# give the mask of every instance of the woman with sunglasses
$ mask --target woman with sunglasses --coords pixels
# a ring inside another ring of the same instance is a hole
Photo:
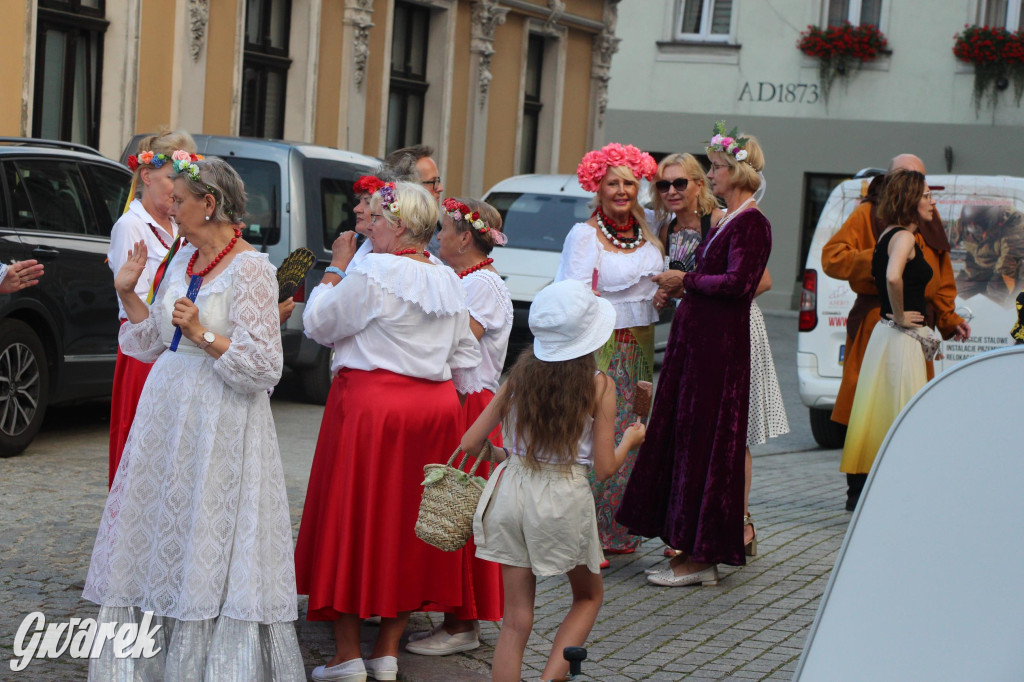
[[[681,279],[683,272],[692,271],[695,264],[697,246],[711,228],[719,222],[724,215],[711,191],[703,169],[695,157],[688,153],[675,153],[667,156],[659,163],[653,183],[654,190],[651,194],[651,205],[653,209],[653,223],[657,228],[659,238],[665,246],[667,269],[675,272],[661,275],[672,279]],[[655,299],[655,306],[660,308],[666,303],[665,296]]]

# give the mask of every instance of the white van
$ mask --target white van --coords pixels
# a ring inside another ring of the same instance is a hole
[[[935,362],[936,374],[978,353],[1013,344],[1009,333],[1017,317],[1013,299],[1024,285],[1024,178],[997,176],[929,175],[927,183],[945,187],[933,193],[952,248],[951,259],[958,286],[957,310],[971,325],[972,337],[965,342],[944,341],[941,347],[945,359]],[[846,428],[830,420],[842,375],[846,338],[846,317],[856,296],[847,283],[827,277],[821,269],[821,249],[843,224],[865,194],[871,178],[847,180],[833,190],[820,216],[808,254],[801,297],[797,354],[797,368],[801,401],[809,408],[812,432],[819,445],[828,448],[842,447]]]
[[[575,175],[544,175],[532,174],[511,177],[496,183],[482,199],[497,209],[502,216],[504,233],[508,236],[508,246],[493,249],[494,266],[510,288],[514,309],[514,319],[507,364],[514,361],[520,349],[533,340],[528,325],[529,307],[537,292],[552,282],[557,271],[563,244],[566,236],[575,223],[587,221],[591,215],[589,204],[594,195],[582,189]],[[666,306],[655,329],[655,351],[664,351],[671,325],[672,309]],[[642,203],[648,196],[649,186],[643,181],[639,195]]]

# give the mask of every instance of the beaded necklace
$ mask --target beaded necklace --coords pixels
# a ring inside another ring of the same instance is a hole
[[[153,234],[158,240],[165,250],[170,248],[170,247],[161,236],[155,226],[150,224],[149,226]]]
[[[633,231],[635,236],[629,240],[622,240],[618,238],[619,229],[613,234],[607,227],[606,222],[613,222],[604,213],[599,206],[594,212],[599,228],[609,242],[619,249],[635,249],[643,243],[644,237],[634,216],[630,215],[629,221],[625,227],[621,232]]]
[[[458,275],[460,279],[463,278],[472,273],[482,269],[494,262],[493,261],[493,258],[486,258],[486,259],[460,272]]]
[[[393,255],[399,256],[406,255],[415,255],[421,252],[414,248],[408,248],[393,252]],[[422,252],[423,256],[429,259],[430,254],[425,248]]]
[[[203,277],[209,273],[222,259],[226,255],[231,251],[241,236],[241,232],[237,227],[234,231],[234,235],[227,245],[205,268],[198,272],[193,272],[193,267],[199,255],[198,250],[192,255],[187,265],[186,274],[190,277],[196,275]]]

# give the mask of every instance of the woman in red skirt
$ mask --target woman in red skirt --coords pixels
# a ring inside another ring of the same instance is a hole
[[[453,382],[463,401],[465,428],[469,428],[490,402],[498,388],[513,322],[513,307],[509,290],[493,266],[489,256],[495,245],[504,245],[507,240],[501,229],[501,217],[497,210],[485,203],[469,199],[447,198],[442,203],[442,227],[438,239],[440,257],[457,272],[467,296],[471,330],[480,343],[482,362],[476,367],[453,370]],[[464,598],[462,606],[446,613],[443,623],[430,631],[412,634],[406,647],[409,652],[424,655],[445,655],[479,648],[479,620],[499,621],[503,614],[503,592],[499,565],[476,557],[475,545],[471,537],[467,544],[463,570]],[[489,436],[494,445],[503,444],[500,424]],[[477,474],[487,477],[489,465],[482,462]]]
[[[329,395],[314,458],[296,550],[297,592],[309,595],[307,619],[333,621],[337,652],[331,660],[313,671],[313,679],[361,682],[370,674],[376,680],[396,680],[399,639],[413,610],[454,610],[464,604],[464,550],[446,553],[421,541],[414,534],[425,464],[445,462],[459,442],[464,422],[461,406],[451,379],[453,369],[478,366],[480,350],[471,330],[465,294],[453,270],[433,263],[425,249],[439,218],[437,203],[419,183],[386,183],[372,195],[369,234],[374,251],[346,272],[336,265],[329,266],[320,285],[312,291],[302,318],[307,335],[334,350],[335,379]],[[380,632],[369,659],[362,661],[359,636],[360,619],[376,615],[382,616]],[[332,262],[347,263],[355,248],[354,239],[338,239]]]
[[[135,293],[145,302],[155,281],[162,277],[161,265],[177,238],[176,228],[169,215],[171,207],[175,173],[171,160],[176,152],[193,160],[196,149],[192,136],[182,130],[147,136],[140,140],[137,153],[129,157],[128,164],[134,173],[132,187],[133,195],[124,213],[112,227],[107,262],[115,276],[126,262],[134,244],[143,240],[147,250],[146,267],[136,286]],[[108,485],[112,485],[135,414],[137,405],[152,364],[124,355],[118,347],[112,391],[109,446]],[[119,297],[119,318],[122,325],[128,318]]]

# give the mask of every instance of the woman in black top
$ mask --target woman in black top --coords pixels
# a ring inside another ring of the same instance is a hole
[[[935,204],[923,174],[915,171],[902,170],[892,173],[875,211],[888,226],[878,239],[872,259],[872,271],[881,299],[882,319],[872,332],[865,354],[854,400],[840,468],[844,473],[865,474],[869,472],[879,448],[895,418],[907,403],[926,382],[926,353],[937,351],[938,341],[924,323],[925,288],[933,274],[916,240],[918,225],[931,220]]]

